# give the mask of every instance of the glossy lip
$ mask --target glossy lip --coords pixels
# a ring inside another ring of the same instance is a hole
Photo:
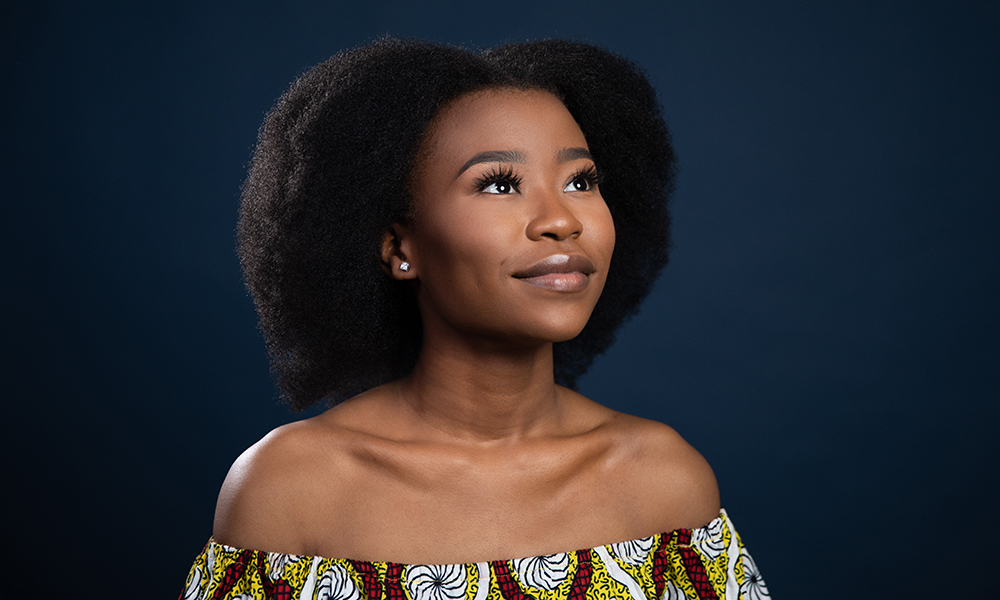
[[[515,278],[523,279],[553,274],[578,272],[588,276],[596,270],[590,259],[580,255],[573,255],[557,254],[545,258],[524,270],[514,273]]]
[[[589,285],[589,275],[596,270],[592,262],[584,256],[559,254],[550,256],[521,271],[515,273],[513,277],[537,287],[558,291],[572,292],[584,290]]]

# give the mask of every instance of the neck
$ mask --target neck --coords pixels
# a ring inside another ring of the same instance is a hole
[[[450,339],[447,343],[425,339],[416,367],[398,389],[402,400],[421,421],[452,438],[474,441],[489,441],[510,440],[541,434],[558,426],[560,419],[559,388],[554,384],[552,343],[517,348],[505,347],[489,340]]]

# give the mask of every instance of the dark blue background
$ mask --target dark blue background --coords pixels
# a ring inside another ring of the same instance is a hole
[[[233,458],[270,429],[295,417],[276,402],[262,343],[233,251],[238,191],[263,113],[298,73],[335,52],[388,33],[480,47],[556,35],[601,44],[642,64],[657,87],[680,155],[672,262],[645,306],[583,382],[583,392],[615,408],[666,421],[700,449],[717,471],[724,502],[778,598],[986,597],[995,556],[1000,372],[1000,211],[998,207],[1000,10],[995,2],[689,2],[440,2],[431,7],[408,2],[119,2],[86,3],[6,2],[0,12],[2,143],[0,201],[4,490],[4,597],[31,588],[33,597],[174,597],[211,529],[216,492]]]

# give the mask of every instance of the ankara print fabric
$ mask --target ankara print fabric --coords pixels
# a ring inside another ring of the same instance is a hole
[[[640,539],[585,550],[512,560],[450,565],[410,565],[298,556],[229,547],[210,540],[191,568],[180,600],[713,600],[767,600],[770,596],[754,562],[729,521],[725,510],[704,528],[679,530]]]

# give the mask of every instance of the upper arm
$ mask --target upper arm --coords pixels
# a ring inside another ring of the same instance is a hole
[[[217,542],[237,547],[273,551],[295,552],[302,544],[301,515],[309,496],[308,474],[312,459],[301,427],[295,424],[276,429],[242,454],[231,467],[220,491],[214,520],[213,535]]]
[[[646,503],[654,512],[650,518],[664,520],[663,531],[679,528],[696,528],[706,524],[718,516],[721,508],[718,485],[712,468],[700,453],[688,443],[674,429],[660,423],[646,422],[638,448],[641,458],[639,462],[647,479],[650,498]]]

